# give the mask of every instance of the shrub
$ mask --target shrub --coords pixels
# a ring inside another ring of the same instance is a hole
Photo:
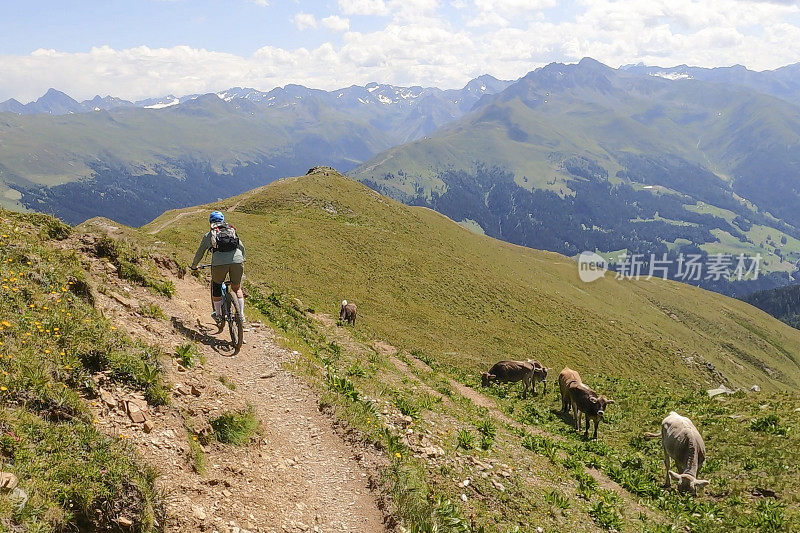
[[[215,438],[219,441],[226,444],[242,445],[247,443],[256,432],[258,427],[258,422],[254,411],[252,407],[248,407],[247,409],[234,412],[226,412],[210,421],[210,425],[214,431]]]
[[[614,506],[604,500],[599,500],[590,507],[589,514],[595,521],[600,528],[607,530],[621,530],[623,525],[621,517]]]
[[[359,400],[359,393],[351,381],[345,377],[336,375],[335,373],[329,371],[326,375],[326,381],[329,388],[355,402]]]
[[[787,427],[780,425],[780,419],[776,414],[771,414],[766,416],[754,419],[751,423],[750,428],[752,431],[776,435],[785,436],[787,432]]]
[[[409,416],[415,419],[419,417],[419,408],[412,402],[404,397],[400,396],[395,399],[395,404],[402,414],[406,416]]]
[[[785,531],[787,523],[784,513],[785,504],[764,499],[759,501],[757,505],[756,511],[747,521],[747,525],[752,527],[753,530],[767,533]]]
[[[457,435],[457,447],[469,450],[473,449],[475,441],[475,436],[467,429],[460,429]]]
[[[140,309],[139,312],[144,316],[150,318],[166,320],[168,318],[161,308],[157,304],[146,303],[140,305]]]
[[[178,346],[175,350],[176,357],[184,368],[190,368],[199,363],[204,364],[204,357],[193,343],[185,343],[185,344]]]
[[[554,490],[546,494],[544,498],[546,502],[560,509],[567,509],[571,506],[569,500],[565,494],[558,490]]]

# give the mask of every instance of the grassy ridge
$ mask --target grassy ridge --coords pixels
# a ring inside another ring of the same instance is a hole
[[[21,215],[0,211],[3,233],[0,239],[0,277],[2,281],[0,307],[0,468],[19,477],[21,493],[0,493],[0,523],[3,529],[21,527],[28,531],[101,530],[117,527],[118,518],[130,519],[134,531],[157,531],[162,504],[154,488],[155,473],[138,462],[131,447],[124,442],[98,433],[85,398],[95,397],[97,385],[91,376],[98,371],[107,371],[110,378],[144,392],[155,405],[166,398],[157,361],[158,351],[119,332],[93,308],[90,290],[77,254],[61,249],[56,242],[69,234],[70,228],[44,215]]]
[[[297,295],[306,303],[323,312],[338,312],[338,302],[345,298],[359,304],[359,327],[402,348],[423,350],[438,361],[475,374],[497,359],[533,357],[556,369],[566,365],[583,370],[695,388],[720,380],[719,372],[733,387],[757,384],[766,390],[783,390],[800,385],[800,334],[747,304],[678,283],[660,281],[615,281],[610,276],[588,285],[579,281],[575,262],[557,254],[531,250],[473,234],[433,211],[401,205],[333,172],[320,172],[300,178],[290,178],[240,196],[205,206],[225,210],[236,204],[237,208],[228,218],[236,225],[248,249],[247,276],[256,283]],[[188,259],[206,228],[207,210],[169,211],[145,229],[165,227],[155,235],[180,247]],[[168,223],[183,212],[178,222]]]
[[[548,530],[737,531],[796,531],[799,495],[796,488],[800,398],[793,392],[800,378],[798,332],[742,302],[675,282],[601,280],[587,285],[578,280],[576,264],[563,256],[514,246],[471,233],[433,211],[401,205],[329,170],[286,180],[212,206],[225,210],[248,248],[247,276],[254,287],[251,300],[282,334],[308,347],[307,371],[327,393],[322,397],[369,440],[380,442],[389,452],[388,486],[406,524],[461,524],[445,531],[528,531],[540,523]],[[585,441],[557,411],[560,404],[553,386],[546,397],[524,400],[504,387],[481,388],[511,420],[528,425],[525,431],[509,425],[456,391],[450,379],[478,389],[478,372],[500,358],[537,358],[558,371],[563,364],[579,369],[585,381],[617,400],[600,429],[600,441]],[[708,460],[700,476],[712,480],[706,497],[695,499],[663,489],[663,465],[657,441],[642,440],[642,430],[657,430],[662,418],[673,409],[693,418],[707,440]],[[399,359],[419,358],[434,368],[430,373],[410,365],[415,376],[397,375],[396,365],[383,354],[336,337],[335,327],[322,334],[304,314],[304,309],[336,314],[342,297],[358,303],[360,315],[353,335],[363,343],[378,338],[402,348]],[[151,226],[157,238],[177,245],[188,258],[206,227],[207,209],[168,212]],[[414,419],[415,434],[428,429],[445,454],[435,466],[416,459],[386,420],[386,406]],[[502,460],[531,475],[506,478],[502,494],[463,457]],[[724,376],[731,386],[761,385],[763,393],[740,392],[730,398],[709,399],[703,390]],[[452,482],[471,477],[471,490]]]

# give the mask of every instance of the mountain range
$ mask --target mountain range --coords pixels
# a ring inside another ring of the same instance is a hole
[[[511,83],[482,75],[459,90],[397,86],[373,83],[326,92],[292,84],[266,92],[236,87],[213,94],[155,98],[134,103],[111,97],[93,99],[80,103],[53,88],[36,101],[24,106],[13,100],[1,105],[8,111],[0,116],[0,201],[5,207],[30,209],[52,213],[73,224],[95,215],[113,215],[126,224],[141,225],[169,209],[248,190],[283,175],[300,173],[321,162],[347,171],[382,150],[425,135],[463,115],[485,95],[501,90]]]
[[[506,88],[512,82],[499,80],[489,75],[484,75],[472,80],[462,89],[443,90],[433,87],[403,87],[373,82],[362,86],[355,85],[332,91],[325,91],[292,84],[265,92],[250,88],[235,87],[215,93],[217,97],[226,102],[255,104],[260,107],[284,107],[297,104],[297,100],[305,100],[355,115],[402,142],[419,138],[469,111],[480,98],[487,94],[493,94]],[[51,87],[41,98],[24,105],[14,99],[0,102],[0,113],[9,112],[20,115],[65,115],[115,110],[126,108],[161,109],[190,102],[204,95],[194,94],[178,97],[172,95],[135,101],[131,101],[112,96],[99,96],[80,102]]]
[[[793,102],[757,91],[742,83],[721,83],[655,72],[648,68],[613,69],[587,57],[576,65],[552,64],[532,72],[495,95],[485,97],[470,113],[428,136],[388,150],[353,170],[351,175],[382,192],[407,203],[429,206],[476,230],[513,243],[575,255],[586,249],[617,257],[622,253],[678,259],[681,254],[763,254],[761,279],[735,287],[720,279],[700,279],[701,285],[735,295],[740,287],[749,290],[790,283],[800,256],[800,186],[800,109]],[[726,78],[736,79],[732,68]]]
[[[477,232],[514,243],[575,256],[583,250],[595,250],[613,263],[624,254],[667,255],[675,266],[680,255],[700,254],[705,264],[714,253],[762,255],[760,278],[734,284],[722,279],[696,279],[704,287],[734,295],[794,283],[800,259],[800,185],[800,78],[797,65],[759,73],[738,66],[721,68],[626,66],[615,70],[588,57],[576,64],[551,63],[511,83],[482,75],[457,91],[370,83],[327,92],[292,84],[266,92],[239,87],[204,95],[168,96],[133,103],[107,96],[80,103],[53,89],[26,107],[13,100],[2,104],[9,112],[0,114],[0,195],[4,206],[50,212],[72,223],[100,214],[134,226],[146,223],[166,209],[195,204],[244,191],[319,164],[337,167],[373,188],[403,202],[433,208]]]

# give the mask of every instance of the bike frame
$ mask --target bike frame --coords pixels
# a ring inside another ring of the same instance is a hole
[[[222,302],[220,319],[218,325],[220,334],[227,323],[231,337],[231,345],[234,349],[234,353],[238,353],[241,347],[243,340],[243,330],[241,318],[239,318],[238,306],[232,313],[230,307],[238,305],[230,296],[230,281],[228,279],[222,283],[221,290]],[[211,264],[198,265],[198,268],[210,268]],[[213,285],[210,288],[213,305]]]

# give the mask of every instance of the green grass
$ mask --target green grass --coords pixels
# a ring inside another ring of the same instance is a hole
[[[173,297],[175,290],[174,284],[157,273],[152,265],[146,260],[147,256],[135,243],[128,239],[122,238],[113,238],[109,236],[102,236],[96,243],[95,247],[97,256],[106,258],[116,267],[119,277],[150,288],[155,292],[167,297]]]
[[[0,418],[0,448],[4,470],[14,472],[30,499],[19,509],[7,494],[0,497],[0,512],[5,527],[34,531],[101,530],[114,527],[121,516],[133,520],[135,531],[155,531],[163,526],[163,502],[154,487],[156,473],[140,463],[126,440],[102,435],[96,428],[85,399],[94,397],[97,389],[92,377],[95,372],[106,371],[111,379],[143,392],[153,406],[167,402],[168,394],[160,372],[160,350],[129,338],[110,324],[92,305],[92,296],[80,260],[74,252],[64,251],[54,239],[64,239],[71,231],[54,219],[41,215],[19,215],[0,210],[0,224],[5,228],[0,239],[0,275],[2,282],[0,308]]]
[[[139,313],[146,317],[151,318],[162,320],[167,320],[168,318],[162,309],[157,304],[149,303],[140,304]]]
[[[201,444],[197,435],[194,435],[191,431],[187,431],[188,443],[189,445],[187,453],[187,457],[193,470],[198,474],[203,475],[206,471],[206,456]]]
[[[232,412],[225,412],[219,416],[210,420],[210,424],[214,432],[215,438],[220,442],[225,444],[244,445],[248,443],[255,435],[258,429],[258,421],[254,411],[251,407],[244,410]]]
[[[218,377],[219,382],[223,384],[224,386],[230,390],[236,390],[236,384],[227,377],[222,375]]]

